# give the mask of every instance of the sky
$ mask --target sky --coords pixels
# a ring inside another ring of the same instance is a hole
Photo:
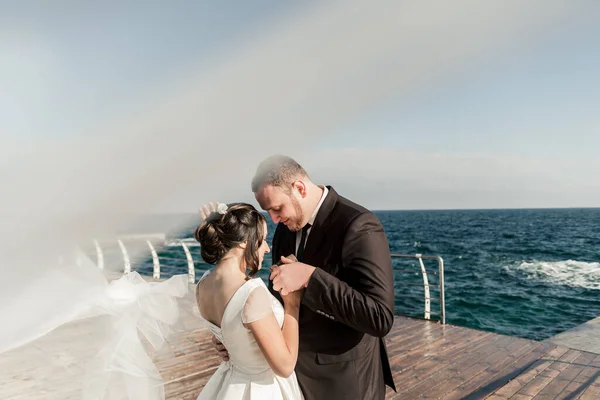
[[[156,174],[161,185],[147,190],[161,193],[156,202],[140,203],[140,211],[188,212],[207,200],[254,202],[248,186],[257,162],[271,152],[295,156],[316,182],[333,185],[338,192],[372,209],[416,209],[600,207],[600,163],[597,156],[600,142],[600,53],[596,50],[600,29],[600,3],[591,0],[566,2],[490,2],[484,7],[473,1],[460,1],[446,11],[440,2],[396,2],[388,16],[374,5],[327,11],[337,19],[313,17],[321,12],[317,2],[289,3],[263,0],[251,2],[139,2],[95,4],[67,1],[0,5],[0,121],[2,166],[13,171],[29,157],[48,156],[63,164],[52,185],[69,185],[72,169],[82,171],[94,164],[88,156],[70,158],[67,150],[105,148],[106,156],[93,161],[117,166],[116,156],[145,167],[138,170],[125,162],[120,168],[132,170],[129,182],[140,183],[134,192],[141,194],[144,174]],[[175,131],[159,130],[181,146],[181,159],[173,146],[166,161],[153,151],[154,165],[144,155],[147,141],[154,141],[154,126],[168,127],[169,118],[178,118],[178,112],[198,118],[181,126],[207,134],[202,118],[217,122],[217,116],[230,123],[223,139],[212,133],[206,147]],[[261,91],[259,86],[273,77],[265,67],[291,68],[283,87]],[[103,208],[118,209],[117,186],[104,190]],[[302,25],[296,20],[315,18],[302,34],[316,41],[304,43],[291,32]],[[114,182],[106,171],[89,173],[106,189]],[[38,191],[50,182],[37,174],[30,184]],[[224,99],[202,103],[203,93],[221,93]],[[178,193],[164,181],[181,179]],[[209,104],[196,114],[191,104]],[[29,179],[13,173],[11,182]],[[68,209],[89,201],[83,196]],[[195,167],[189,157],[205,160]],[[341,15],[353,22],[343,26]],[[330,33],[322,43],[317,38]],[[381,18],[381,32],[375,26]]]

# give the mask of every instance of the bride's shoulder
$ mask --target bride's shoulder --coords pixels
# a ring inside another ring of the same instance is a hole
[[[206,271],[205,271],[196,284],[196,296],[198,297],[199,292],[199,288],[209,279],[207,279],[211,273],[214,269],[215,268],[213,268]]]
[[[266,285],[263,280],[259,277],[249,279],[246,283],[247,287],[248,288],[250,292],[257,288],[262,288],[268,292],[268,289]]]
[[[248,283],[248,295],[253,294],[253,297],[258,296],[264,299],[268,299],[270,303],[273,308],[277,308],[282,305],[277,298],[273,296],[271,292],[264,281],[260,278],[253,278],[252,283]]]
[[[244,297],[248,298],[251,295],[257,296],[259,292],[265,292],[268,296],[270,293],[267,287],[262,279],[258,277],[249,279],[245,282],[244,287],[246,293]]]
[[[211,268],[204,272],[200,278],[199,279],[197,283],[198,284],[199,284],[205,280],[211,273],[213,270],[214,272],[214,268]]]

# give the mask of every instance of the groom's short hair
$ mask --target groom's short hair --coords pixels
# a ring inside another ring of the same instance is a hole
[[[251,184],[252,190],[255,194],[263,187],[267,185],[277,186],[283,188],[288,192],[290,189],[289,184],[300,178],[308,177],[308,175],[302,166],[290,157],[282,155],[273,155],[263,160],[259,165]]]

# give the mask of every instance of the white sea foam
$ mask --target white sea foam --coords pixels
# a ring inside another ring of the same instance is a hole
[[[588,262],[572,260],[560,261],[539,261],[535,260],[530,262],[522,262],[515,267],[516,270],[526,274],[528,278],[541,280],[547,282],[562,285],[600,290],[600,262]]]

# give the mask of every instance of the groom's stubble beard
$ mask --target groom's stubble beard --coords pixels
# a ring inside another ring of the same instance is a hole
[[[298,232],[303,228],[302,223],[304,219],[304,214],[300,204],[298,200],[291,194],[289,196],[295,211],[295,217],[293,220],[293,224],[288,225],[288,229],[293,232]]]

